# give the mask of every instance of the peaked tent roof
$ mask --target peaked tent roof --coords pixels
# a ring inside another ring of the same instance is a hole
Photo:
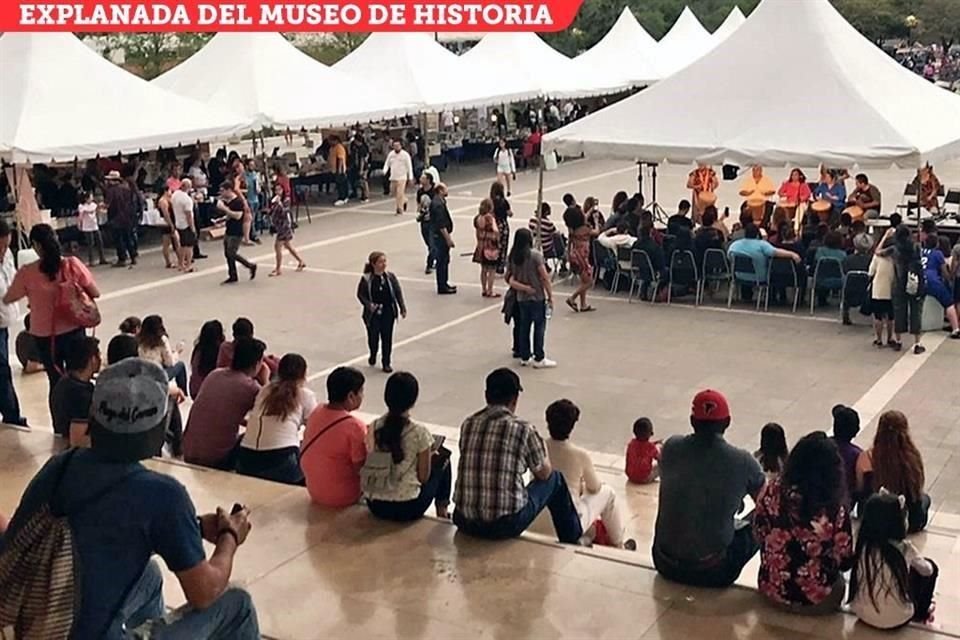
[[[596,72],[607,69],[617,73],[625,84],[636,85],[647,85],[662,78],[658,63],[657,41],[651,36],[637,20],[629,7],[624,7],[618,19],[604,37],[591,48],[574,59],[576,66]]]
[[[533,32],[496,32],[487,34],[477,45],[462,55],[461,58],[496,73],[504,82],[521,87],[525,92],[540,96],[559,98],[573,98],[614,93],[626,88],[626,81],[617,75],[615,69],[588,69],[575,64],[572,60],[549,45]]]
[[[716,44],[711,35],[703,26],[689,7],[685,7],[683,11],[667,34],[659,41],[658,48],[660,66],[664,78],[684,68],[710,51]]]
[[[257,126],[280,124],[299,127],[348,125],[363,120],[380,120],[406,114],[404,105],[375,86],[324,65],[302,52],[278,33],[258,33],[224,32],[218,34],[193,56],[154,80],[153,84],[180,95],[200,100],[217,107],[230,108],[251,118]],[[225,69],[232,69],[229,75],[219,72]]]
[[[715,43],[718,44],[727,38],[745,22],[746,18],[738,6],[735,5],[722,24],[713,32],[712,37]]]
[[[933,85],[899,65],[846,22],[827,0],[763,0],[747,21],[710,55],[646,90],[545,136],[545,149],[558,148],[564,152],[653,161],[690,162],[697,161],[813,166],[823,161],[830,166],[919,166],[924,159],[935,162],[960,157],[960,97]],[[788,41],[805,42],[801,48],[781,46]],[[690,99],[694,90],[710,100]],[[784,69],[791,69],[789,87],[785,84]],[[750,78],[751,86],[744,86],[743,78]]]
[[[17,162],[41,162],[93,157],[99,154],[116,154],[228,136],[249,126],[249,121],[227,110],[210,108],[199,102],[170,93],[112,64],[69,33],[11,33],[0,36],[0,77],[4,78],[0,96],[0,147]]]
[[[413,105],[415,110],[440,111],[450,108],[483,106],[533,98],[534,94],[519,89],[504,80],[496,70],[465,61],[438,43],[427,33],[395,33],[379,32],[372,34],[356,49],[334,65],[334,69],[351,75],[388,93],[400,103]]]

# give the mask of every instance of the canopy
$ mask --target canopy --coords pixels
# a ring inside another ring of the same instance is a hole
[[[689,7],[685,7],[682,13],[669,31],[659,42],[657,52],[663,77],[670,75],[686,67],[709,52],[716,44],[711,35],[702,25]]]
[[[217,35],[199,51],[185,61],[154,80],[153,84],[183,96],[200,100],[219,108],[232,109],[249,117],[258,126],[280,124],[294,127],[339,126],[365,121],[389,119],[408,112],[404,105],[374,85],[330,68],[302,52],[278,33],[254,33],[224,32]]]
[[[711,36],[717,45],[728,37],[744,23],[746,19],[739,7],[735,5],[724,21]]]
[[[399,103],[412,105],[422,111],[441,111],[451,108],[463,108],[493,105],[536,97],[532,92],[517,89],[500,77],[495,69],[465,61],[439,44],[428,33],[392,33],[381,32],[372,34],[356,49],[334,65],[333,69],[346,73],[388,93]]]
[[[960,96],[944,91],[904,68],[859,33],[825,0],[763,0],[745,23],[708,56],[646,90],[545,136],[545,149],[556,148],[569,155],[583,154],[649,161],[759,163],[772,165],[885,166],[917,167],[925,160],[936,162],[960,157]],[[782,46],[786,42],[803,42],[803,47]]]
[[[627,85],[640,86],[647,85],[662,78],[658,63],[657,41],[649,34],[637,20],[629,7],[624,7],[618,19],[604,37],[591,48],[573,60],[581,70],[596,72],[609,70],[620,76],[620,82]]]
[[[17,162],[64,161],[110,154],[136,152],[140,150],[225,137],[249,127],[250,121],[228,110],[211,108],[199,102],[170,93],[141,79],[109,62],[69,33],[11,33],[0,36],[0,115],[0,148],[7,148],[5,155]],[[212,71],[212,75],[225,72],[221,67]]]
[[[561,98],[577,98],[618,92],[626,88],[628,84],[612,69],[589,69],[575,63],[569,58],[553,48],[532,32],[497,32],[488,34],[474,47],[462,55],[461,58],[497,74],[503,82],[518,86],[525,92],[544,97]]]

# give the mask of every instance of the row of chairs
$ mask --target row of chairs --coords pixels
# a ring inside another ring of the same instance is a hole
[[[732,262],[724,250],[713,248],[707,250],[699,268],[692,250],[678,250],[673,253],[666,274],[666,303],[670,304],[674,287],[686,287],[695,289],[695,306],[701,305],[708,286],[717,291],[722,284],[728,285],[727,306],[731,307],[735,295],[739,295],[739,285],[751,285],[755,290],[757,311],[763,306],[764,312],[769,309],[770,292],[775,289],[793,289],[793,312],[797,312],[801,291],[810,289],[810,314],[814,313],[818,290],[840,293],[841,310],[848,301],[855,307],[865,302],[870,283],[869,273],[862,271],[844,271],[842,262],[835,258],[823,258],[817,261],[812,277],[807,277],[804,267],[787,258],[774,258],[769,262],[765,281],[757,282],[755,265],[752,259],[744,255],[733,254]],[[628,302],[632,301],[635,291],[639,294],[644,284],[654,291],[658,290],[664,275],[655,270],[648,254],[642,250],[618,248],[612,289],[615,293],[624,277],[629,280]]]

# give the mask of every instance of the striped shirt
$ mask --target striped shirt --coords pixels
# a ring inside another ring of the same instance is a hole
[[[540,218],[539,225],[539,229],[541,245],[541,250],[544,255],[552,255],[552,251],[554,242],[554,237],[557,231],[554,223],[548,218]],[[533,233],[535,238],[538,230],[538,217],[532,216],[529,221],[528,226],[529,230]]]
[[[528,498],[523,475],[526,471],[541,468],[548,458],[543,441],[533,426],[517,417],[503,406],[489,406],[466,419],[461,427],[460,444],[460,458],[454,500],[457,510],[468,520],[490,522],[518,512],[526,506]]]

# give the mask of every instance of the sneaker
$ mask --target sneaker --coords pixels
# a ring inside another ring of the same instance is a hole
[[[120,268],[127,267],[128,265],[127,261],[125,260],[119,260],[115,262],[110,265],[115,268]]]
[[[359,201],[363,204],[368,203],[369,201],[369,199],[367,198],[363,198]]]
[[[454,286],[449,286],[445,288],[438,290],[438,295],[451,295],[457,293],[457,288]]]
[[[902,343],[897,341],[890,341],[889,340],[888,345],[892,350],[897,352],[901,351],[902,347]]]
[[[220,283],[222,284],[220,285],[226,285],[233,284],[238,282],[238,279],[233,278],[229,278]]]
[[[918,355],[923,354],[926,350],[926,348],[921,344],[916,344],[913,349],[913,354]]]
[[[394,371],[392,367],[388,365],[382,367],[383,372],[387,374],[391,374]]]
[[[529,359],[525,360],[521,358],[519,361],[520,366],[522,367],[526,367],[530,365],[530,361]]]
[[[949,335],[950,339],[952,339],[956,340],[960,340],[960,330],[958,330],[953,332]]]
[[[345,206],[348,202],[348,200],[346,199],[335,200],[334,205],[336,207]]]
[[[256,279],[255,278],[257,273],[258,267],[255,263],[250,269],[250,280]]]
[[[534,369],[540,369],[555,368],[558,363],[547,358],[542,359],[544,360],[537,361],[535,360],[532,365]]]

